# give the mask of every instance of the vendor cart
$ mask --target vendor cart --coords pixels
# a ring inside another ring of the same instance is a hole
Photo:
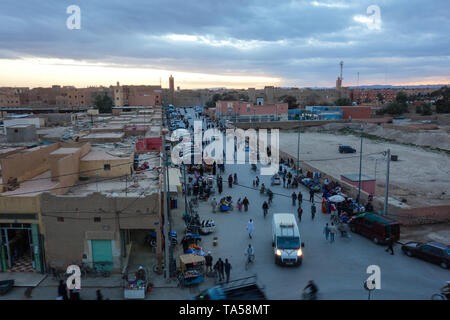
[[[148,291],[149,283],[149,274],[150,274],[146,268],[142,268],[142,271],[138,271],[134,273],[126,273],[123,278],[124,278],[123,286],[124,288],[124,299],[145,299],[146,293]]]
[[[273,175],[271,183],[271,185],[279,185],[281,184],[281,180],[279,175],[278,174],[274,174],[276,175]]]
[[[202,256],[191,254],[186,254],[179,257],[180,263],[180,271],[178,275],[179,284],[183,287],[201,283],[204,281],[205,265],[205,260],[204,256]]]

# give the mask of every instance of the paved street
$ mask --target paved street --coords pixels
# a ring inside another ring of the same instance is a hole
[[[236,207],[231,213],[213,213],[209,204],[201,203],[199,209],[200,218],[213,218],[217,226],[216,234],[204,236],[203,245],[206,250],[211,249],[215,260],[219,257],[228,258],[233,267],[232,278],[236,278],[250,274],[257,274],[259,281],[266,286],[266,293],[269,299],[299,299],[301,289],[306,285],[308,280],[314,280],[318,285],[323,299],[367,299],[368,293],[363,287],[363,283],[367,278],[366,268],[370,265],[378,265],[381,269],[381,290],[377,290],[373,295],[373,299],[428,299],[441,288],[449,278],[450,273],[436,265],[403,255],[398,244],[394,247],[395,256],[384,251],[385,247],[380,246],[357,234],[352,234],[351,239],[344,239],[337,235],[335,243],[326,242],[322,227],[329,221],[329,215],[320,213],[320,199],[316,197],[318,211],[315,220],[311,221],[308,189],[301,185],[296,191],[302,190],[304,212],[302,221],[299,225],[301,237],[305,244],[303,264],[297,268],[275,266],[271,241],[271,219],[273,213],[296,213],[296,207],[292,206],[291,194],[294,189],[286,189],[281,186],[270,187],[275,195],[273,203],[266,218],[263,217],[262,204],[267,197],[252,189],[252,181],[258,174],[250,169],[250,165],[234,165],[226,165],[223,196],[231,195],[235,204],[239,197],[247,196],[250,203],[249,212],[239,212]],[[244,250],[251,242],[255,249],[255,264],[246,272],[244,266]],[[240,186],[229,189],[225,178],[231,173],[237,173]],[[253,218],[255,225],[255,237],[250,241],[246,229],[248,218]],[[260,176],[261,183],[270,186],[270,176]],[[218,236],[219,243],[218,247],[212,247],[213,236]]]
[[[202,219],[212,218],[216,224],[216,232],[203,237],[201,244],[205,251],[211,250],[215,262],[220,257],[229,259],[232,267],[230,280],[256,274],[260,284],[264,285],[266,294],[269,299],[300,299],[302,290],[309,280],[314,280],[319,287],[320,299],[367,299],[368,293],[363,287],[363,282],[369,277],[365,269],[370,265],[378,265],[381,269],[381,290],[376,290],[372,299],[428,299],[442,287],[449,278],[450,272],[427,262],[405,256],[400,249],[400,244],[394,247],[395,255],[391,255],[384,251],[385,247],[376,245],[368,239],[353,233],[351,239],[343,239],[337,234],[334,244],[324,239],[323,226],[329,221],[329,215],[322,214],[320,210],[320,198],[316,197],[317,214],[314,221],[311,221],[309,195],[308,191],[303,185],[294,191],[303,191],[303,218],[299,225],[300,233],[305,246],[303,250],[303,264],[298,267],[282,267],[274,264],[273,249],[271,245],[271,223],[273,213],[296,213],[296,207],[292,206],[291,194],[295,189],[286,189],[281,186],[270,187],[275,195],[267,217],[263,218],[262,203],[268,198],[252,188],[252,181],[258,174],[251,169],[249,164],[243,165],[226,165],[223,176],[224,188],[222,195],[215,194],[217,200],[225,196],[232,196],[234,205],[239,197],[247,196],[250,203],[248,212],[239,212],[235,206],[234,211],[226,213],[213,213],[209,203],[200,202],[198,211]],[[208,277],[203,284],[192,288],[169,288],[174,282],[168,283],[166,288],[162,276],[152,275],[158,284],[146,299],[187,299],[214,285],[214,280]],[[33,299],[56,299],[56,283],[47,280],[33,290]],[[106,299],[122,299],[123,295],[119,279],[114,284],[101,289]],[[250,242],[255,249],[255,261],[247,272],[244,267],[245,260],[244,251]],[[24,288],[17,288],[1,299],[23,299]],[[254,237],[250,240],[246,230],[247,222],[251,217],[254,221],[255,227]],[[83,288],[82,299],[95,299],[95,288]],[[229,188],[227,181],[228,174],[238,174],[239,184]],[[181,232],[183,223],[179,214],[174,223]],[[270,185],[270,176],[258,176],[266,186]],[[218,246],[213,247],[213,237],[218,237]]]

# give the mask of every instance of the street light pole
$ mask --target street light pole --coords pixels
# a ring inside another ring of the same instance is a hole
[[[362,165],[362,153],[363,141],[363,137],[362,132],[363,128],[361,126],[361,135],[360,152],[360,157],[359,174],[358,192],[358,214],[360,214],[360,206],[361,198],[360,200],[361,188],[361,183]]]
[[[389,183],[390,165],[390,157],[391,159],[390,153],[390,149],[388,149],[387,152],[387,165],[386,178],[385,187],[384,206],[384,215],[387,215],[388,209],[388,205]]]
[[[296,168],[297,172],[297,176],[299,176],[300,168],[300,164],[299,166],[300,161],[299,159],[300,143],[300,137],[301,121],[301,117],[299,114],[299,118],[298,133],[298,137],[297,154],[297,166]]]

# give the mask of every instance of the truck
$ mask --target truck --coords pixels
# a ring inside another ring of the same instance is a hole
[[[293,265],[298,266],[302,263],[303,253],[302,249],[305,244],[301,242],[300,235],[294,214],[288,213],[279,213],[273,215],[272,226],[272,245],[274,252],[275,264],[284,265]]]
[[[194,300],[268,300],[263,290],[257,283],[256,275],[252,276],[230,281],[227,283],[222,284],[205,290],[198,295],[191,299]]]

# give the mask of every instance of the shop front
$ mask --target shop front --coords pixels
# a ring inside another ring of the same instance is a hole
[[[42,240],[39,234],[39,228],[38,224],[24,223],[0,223],[0,271],[5,272],[43,272],[43,268],[42,263],[43,259],[42,254]]]

